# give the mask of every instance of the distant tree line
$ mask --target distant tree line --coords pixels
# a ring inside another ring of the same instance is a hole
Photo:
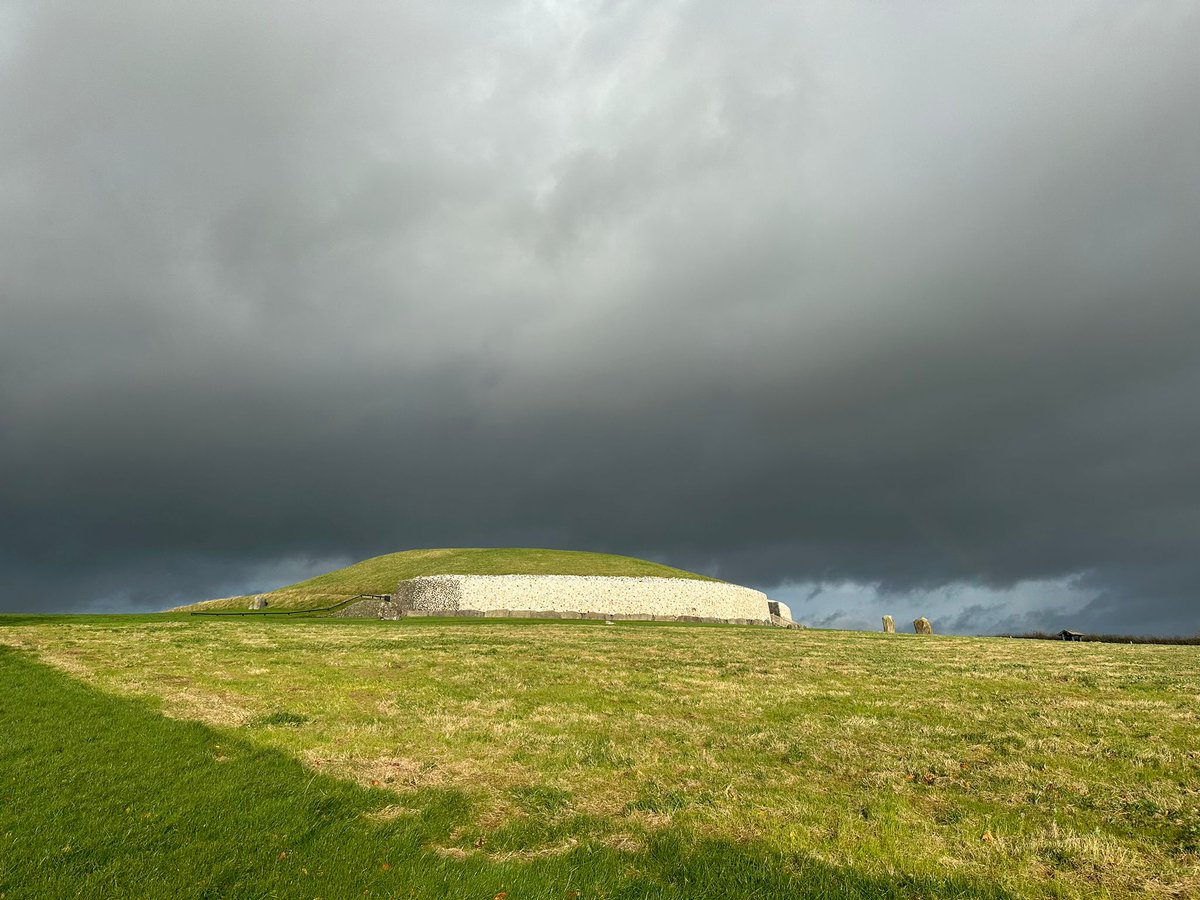
[[[1092,642],[1134,644],[1193,645],[1200,645],[1200,635],[1189,637],[1101,634],[1085,634],[1079,639],[1084,642]],[[1013,638],[1043,640],[1062,640],[1060,633],[1048,633],[1040,631],[1034,631],[1020,634],[1006,634],[1000,636]]]

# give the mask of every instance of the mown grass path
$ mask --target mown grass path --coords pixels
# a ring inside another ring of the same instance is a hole
[[[1195,896],[1200,885],[1200,652],[1190,647],[1138,647],[705,627],[501,622],[209,622],[116,618],[64,621],[0,618],[0,672],[0,892],[11,896],[350,896],[577,897],[732,896]]]

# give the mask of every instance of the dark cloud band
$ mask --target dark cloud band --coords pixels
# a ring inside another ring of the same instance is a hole
[[[335,562],[417,545],[545,545],[631,552],[762,586],[853,582],[886,592],[933,591],[950,584],[1018,593],[1036,622],[1039,608],[1020,585],[1071,580],[1093,598],[1085,613],[1107,630],[1195,630],[1200,480],[1197,473],[1200,306],[1200,133],[1189,105],[1200,90],[1196,14],[988,9],[932,14],[920,29],[877,12],[762,12],[765,29],[701,4],[588,13],[522,7],[374,7],[352,17],[320,4],[211,4],[188,10],[131,2],[104,7],[9,5],[0,52],[0,384],[0,608],[142,606],[270,585]],[[1049,591],[1045,617],[1067,601]]]

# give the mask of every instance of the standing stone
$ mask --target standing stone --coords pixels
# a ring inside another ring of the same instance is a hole
[[[926,617],[921,617],[913,621],[914,630],[916,634],[922,634],[933,635],[933,630],[930,622]]]
[[[893,618],[891,615],[885,615],[882,617],[883,625],[883,632],[891,634],[895,633],[895,626]]]
[[[263,596],[259,595],[253,598],[248,609],[255,610],[260,610],[266,608],[268,605],[268,601]]]

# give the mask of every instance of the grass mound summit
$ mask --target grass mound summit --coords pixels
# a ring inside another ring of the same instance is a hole
[[[527,548],[448,548],[404,551],[372,558],[262,595],[268,603],[268,608],[291,609],[317,608],[338,603],[359,594],[390,594],[400,580],[431,575],[563,575],[673,578],[716,581],[703,575],[627,556],[579,551]],[[249,595],[200,602],[179,609],[244,609],[251,600]]]

